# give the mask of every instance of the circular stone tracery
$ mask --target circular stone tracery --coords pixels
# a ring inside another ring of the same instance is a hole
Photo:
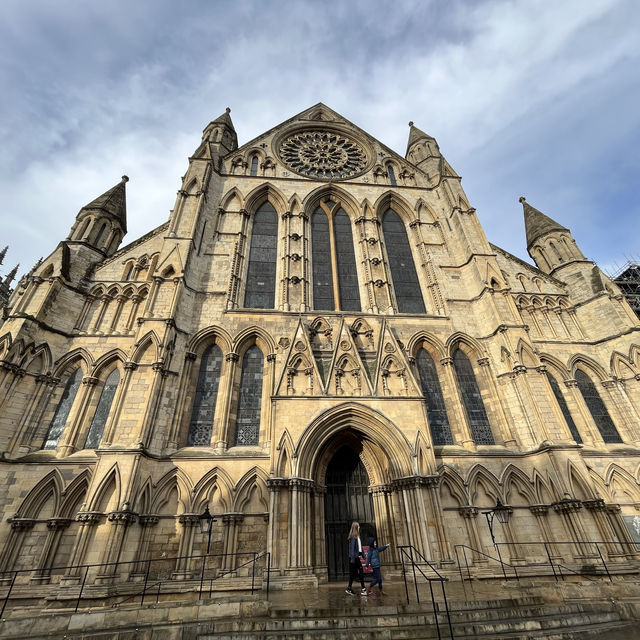
[[[343,134],[327,131],[303,131],[289,136],[280,145],[279,154],[284,163],[294,172],[312,178],[328,180],[335,179],[349,179],[366,171],[367,156],[364,150],[360,145]]]

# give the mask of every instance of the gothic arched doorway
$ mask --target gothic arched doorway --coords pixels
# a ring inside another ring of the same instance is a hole
[[[373,505],[369,489],[369,476],[358,454],[350,446],[343,446],[334,454],[327,467],[325,482],[326,486],[325,503],[325,533],[328,576],[329,581],[344,580],[348,578],[349,567],[347,538],[352,521],[360,522],[361,541],[365,546],[369,537],[375,535],[375,523]]]

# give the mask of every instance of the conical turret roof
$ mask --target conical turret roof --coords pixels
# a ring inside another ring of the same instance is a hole
[[[416,127],[412,121],[409,122],[410,131],[407,146],[407,153],[413,144],[421,140],[426,139],[426,140],[436,142],[435,138],[427,134],[420,129]]]
[[[125,185],[129,179],[127,176],[122,176],[121,182],[116,185],[88,204],[82,207],[81,211],[92,210],[101,210],[116,218],[119,222],[124,232],[127,232],[126,211],[126,194]]]
[[[211,122],[215,123],[224,124],[235,132],[235,128],[231,119],[230,114],[231,108],[227,107],[224,113]]]
[[[527,246],[529,247],[539,238],[548,233],[555,231],[569,231],[569,230],[527,203],[523,195],[519,200],[523,205]]]

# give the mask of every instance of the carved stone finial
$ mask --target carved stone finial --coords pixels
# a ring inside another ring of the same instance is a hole
[[[520,204],[521,203],[524,203],[526,200],[527,199],[523,196],[522,195],[519,199]]]
[[[231,110],[230,107],[226,107],[225,111],[226,111],[227,114],[229,114]]]
[[[415,124],[414,123],[413,121],[409,121],[408,125],[411,127]]]
[[[129,177],[127,175],[123,175],[121,178],[121,179],[123,183],[127,183],[129,181]]]

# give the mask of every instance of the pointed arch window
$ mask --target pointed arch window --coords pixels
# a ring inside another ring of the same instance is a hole
[[[326,200],[320,203],[312,215],[311,224],[313,291],[313,308],[317,310],[334,310],[338,300],[338,310],[349,311],[360,311],[361,307],[351,221],[341,205],[330,200]]]
[[[580,444],[584,442],[572,417],[568,406],[557,381],[549,372],[545,372],[554,395],[563,415],[572,437],[576,443]]]
[[[106,230],[108,224],[104,223],[103,223],[100,228],[97,234],[93,244],[97,247],[101,246],[100,245],[100,242]]]
[[[421,293],[420,286],[405,226],[400,217],[393,209],[389,208],[382,217],[382,225],[386,251],[391,272],[398,311],[404,313],[426,313]]]
[[[261,350],[257,345],[252,345],[245,353],[243,359],[239,390],[234,443],[235,446],[254,446],[259,444],[260,421],[264,359]]]
[[[436,366],[433,359],[426,349],[422,348],[418,352],[416,359],[420,380],[422,393],[424,397],[432,440],[434,445],[444,445],[453,444],[453,439]]]
[[[454,370],[474,442],[480,445],[493,445],[495,442],[472,365],[468,357],[461,349],[457,349],[454,354],[453,359]]]
[[[118,369],[114,369],[107,378],[103,387],[97,407],[83,448],[88,449],[95,449],[99,446],[110,411],[118,384],[120,380],[120,374]]]
[[[578,387],[590,413],[605,443],[622,443],[622,440],[610,415],[593,381],[581,370],[577,370],[575,377]]]
[[[393,167],[390,163],[388,166],[387,164],[387,171],[390,185],[395,186],[397,186],[397,182],[394,171]]]
[[[187,446],[210,446],[211,437],[222,365],[222,351],[218,345],[213,344],[204,351],[201,361],[187,440]]]
[[[275,308],[275,285],[277,250],[277,239],[278,223],[277,214],[272,204],[267,201],[259,207],[254,216],[249,257],[244,306],[248,308]]]
[[[83,374],[81,368],[77,368],[71,375],[66,384],[61,398],[57,407],[42,448],[46,450],[51,450],[56,448],[65,426],[70,412],[82,380]]]
[[[257,156],[253,156],[251,160],[250,172],[250,176],[257,176],[258,174],[258,158]]]

